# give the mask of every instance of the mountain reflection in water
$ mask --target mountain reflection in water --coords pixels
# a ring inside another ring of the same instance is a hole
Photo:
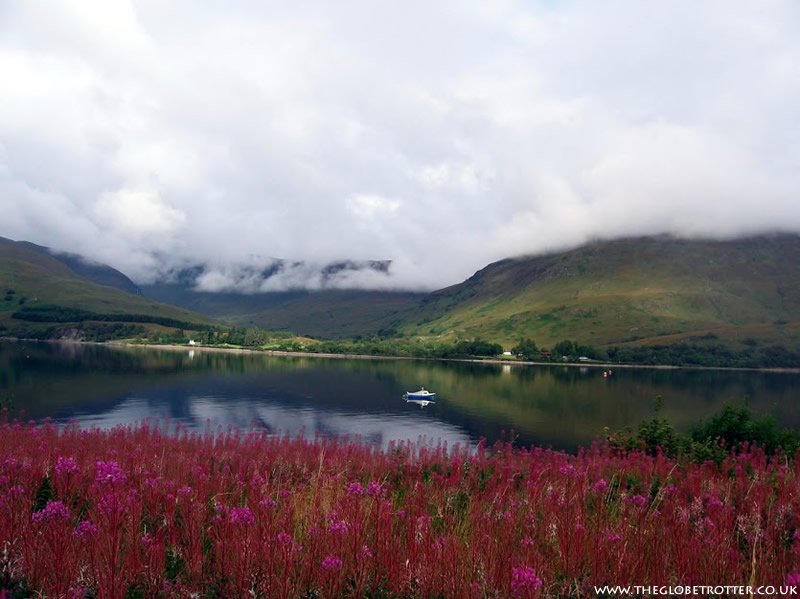
[[[721,409],[726,402],[740,403],[746,399],[756,414],[774,413],[783,426],[800,426],[800,375],[785,373],[689,370],[615,369],[613,377],[603,378],[603,368],[551,366],[544,367],[436,361],[334,359],[211,352],[198,348],[177,351],[70,344],[4,343],[0,343],[0,400],[14,410],[24,410],[26,418],[78,419],[84,426],[108,427],[150,419],[167,419],[196,430],[253,426],[280,433],[358,437],[386,448],[391,440],[438,439],[452,443],[475,443],[483,437],[491,443],[514,433],[517,444],[550,446],[571,451],[590,444],[607,426],[614,431],[652,417],[655,396],[664,397],[663,413],[680,431]],[[402,399],[404,391],[422,386],[437,392],[437,401],[423,408]]]

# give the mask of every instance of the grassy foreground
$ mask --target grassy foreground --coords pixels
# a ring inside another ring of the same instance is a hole
[[[574,456],[542,449],[516,449],[504,444],[470,449],[418,442],[394,445],[385,451],[352,440],[294,439],[230,430],[196,434],[181,430],[172,435],[149,423],[107,431],[6,422],[0,426],[0,587],[0,597],[32,596],[119,599],[126,597],[405,597],[492,598],[496,597],[595,596],[594,585],[783,585],[794,582],[800,565],[800,467],[797,460],[766,456],[761,450],[744,447],[718,465],[624,451],[603,444]]]

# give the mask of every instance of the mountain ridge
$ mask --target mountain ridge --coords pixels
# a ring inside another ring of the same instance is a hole
[[[774,343],[800,347],[800,235],[782,233],[726,240],[680,239],[668,236],[633,237],[596,241],[564,251],[503,259],[483,267],[463,282],[428,293],[328,288],[245,293],[201,291],[196,284],[205,271],[200,264],[181,271],[171,281],[140,286],[144,299],[163,302],[241,326],[286,331],[321,338],[341,338],[410,336],[448,341],[483,338],[510,347],[527,337],[546,347],[565,339],[593,346],[671,344],[692,340],[716,340],[731,344]],[[331,276],[356,274],[364,266],[381,276],[389,276],[389,261],[340,261],[328,269]],[[17,251],[38,251],[39,260],[50,259],[74,275],[69,262],[14,241]],[[251,266],[257,276],[268,274],[263,268]],[[280,265],[302,265],[282,260]]]
[[[215,323],[211,318],[148,299],[109,285],[95,283],[71,268],[68,260],[60,259],[42,246],[0,238],[0,333],[13,336],[37,336],[80,338],[87,329],[93,329],[100,337],[114,333],[141,331],[145,322],[151,330],[161,326],[168,327],[207,328]],[[126,285],[127,277],[107,265],[90,265],[87,271],[104,280]]]
[[[91,261],[79,254],[52,250],[51,248],[26,241],[16,241],[0,236],[0,244],[7,245],[14,245],[47,255],[59,261],[76,274],[96,284],[110,286],[135,295],[142,295],[141,289],[128,277],[120,271],[108,265]]]
[[[486,266],[462,283],[433,292],[407,320],[403,330],[415,335],[484,336],[511,342],[514,337],[529,336],[548,344],[565,337],[596,345],[640,342],[643,338],[678,337],[718,329],[732,336],[735,330],[784,327],[766,336],[789,338],[800,317],[800,235],[776,234],[725,241],[678,239],[664,236],[628,238],[595,242],[563,252],[505,259]],[[613,327],[608,320],[619,320]]]

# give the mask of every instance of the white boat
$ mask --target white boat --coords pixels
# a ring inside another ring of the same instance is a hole
[[[421,401],[421,400],[430,402],[435,401],[436,393],[428,391],[423,386],[419,391],[413,392],[406,392],[402,397],[407,401]]]

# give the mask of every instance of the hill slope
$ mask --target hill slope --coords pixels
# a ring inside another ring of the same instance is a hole
[[[112,287],[137,295],[141,295],[141,291],[133,281],[121,272],[107,265],[89,261],[78,254],[56,252],[47,247],[24,241],[15,241],[0,237],[0,245],[14,245],[41,253],[54,258],[64,264],[76,274],[94,283]]]
[[[503,260],[488,266],[463,283],[435,292],[404,316],[403,331],[410,334],[452,337],[484,337],[510,345],[522,337],[531,337],[544,346],[565,338],[598,346],[622,343],[672,343],[692,337],[704,336],[725,341],[761,340],[797,346],[800,329],[800,235],[775,235],[728,241],[680,240],[666,237],[625,239],[595,243],[563,253]]]
[[[135,322],[131,315],[144,316],[143,321],[153,323],[174,321],[201,326],[213,323],[210,318],[178,308],[143,298],[110,286],[96,284],[78,274],[63,262],[37,246],[32,248],[24,242],[19,243],[0,238],[0,325],[4,330],[4,334],[17,334],[52,323],[68,324],[72,319],[61,317],[49,320],[45,313],[54,314],[59,309],[85,316],[86,312],[104,316],[103,322]],[[15,313],[24,313],[29,315],[28,320],[13,317]],[[98,266],[99,271],[106,270]]]

